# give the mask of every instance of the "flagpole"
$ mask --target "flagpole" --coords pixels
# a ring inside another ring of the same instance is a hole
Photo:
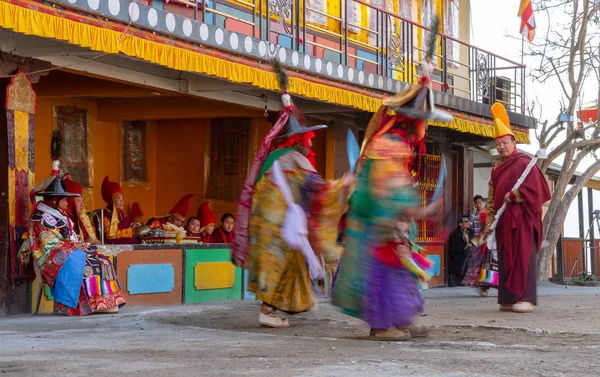
[[[522,35],[522,40],[521,57],[521,65],[524,65],[524,35]]]

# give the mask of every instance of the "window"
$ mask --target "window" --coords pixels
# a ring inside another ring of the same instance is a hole
[[[212,120],[211,129],[211,161],[209,178],[206,195],[207,198],[223,200],[237,200],[247,174],[248,166],[248,155],[249,133],[251,123],[251,119],[245,118],[218,118]]]
[[[459,40],[459,0],[444,0],[444,10],[443,29],[445,34]],[[454,68],[459,68],[458,62],[460,53],[460,44],[452,40],[448,40],[446,46],[448,65]]]

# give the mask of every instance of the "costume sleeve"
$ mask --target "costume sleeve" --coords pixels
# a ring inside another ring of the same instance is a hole
[[[304,181],[301,187],[302,207],[308,212],[308,217],[309,239],[316,253],[325,255],[326,259],[339,255],[340,248],[337,244],[338,227],[341,216],[347,202],[346,194],[342,188],[340,180],[328,181],[321,178],[317,173],[311,172],[304,174]]]
[[[396,222],[401,220],[406,209],[418,207],[423,204],[418,198],[417,194],[412,185],[413,181],[408,166],[412,152],[405,143],[380,138],[373,142],[373,147],[368,150],[364,166],[365,171],[360,173],[356,185],[362,185],[361,190],[369,193],[368,201],[375,204],[370,212],[370,220],[379,225],[394,227]]]
[[[494,187],[491,178],[488,182],[488,200],[486,208],[487,217],[486,218],[486,225],[490,225],[494,222],[495,218],[496,210],[494,200]]]
[[[111,237],[110,234],[110,221],[108,217],[104,217],[104,227],[105,237],[109,239],[131,238],[134,237],[133,229],[129,228],[118,229],[115,237]]]

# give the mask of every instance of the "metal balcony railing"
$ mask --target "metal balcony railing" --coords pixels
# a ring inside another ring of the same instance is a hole
[[[194,9],[193,18],[209,24],[229,29],[327,60],[343,64],[356,69],[416,84],[420,73],[420,65],[425,52],[425,45],[430,29],[413,21],[360,0],[205,0],[197,2],[193,0],[171,0],[170,4],[181,4]],[[524,114],[525,66],[445,34],[440,34],[434,64],[434,89],[482,103],[491,104],[497,101],[503,102],[510,111]],[[334,13],[322,8],[329,8],[333,5]]]

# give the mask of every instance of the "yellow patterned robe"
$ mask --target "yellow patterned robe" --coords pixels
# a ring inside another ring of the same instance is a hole
[[[308,270],[301,251],[289,248],[282,239],[280,233],[285,215],[286,207],[284,199],[279,189],[271,180],[271,167],[258,182],[253,196],[252,209],[249,225],[249,235],[250,247],[247,265],[249,276],[249,290],[256,294],[256,299],[283,311],[294,313],[308,310],[314,306],[314,298]],[[330,254],[336,250],[337,225],[345,202],[344,194],[339,181],[323,181],[310,163],[301,153],[294,151],[283,154],[278,160],[289,184],[296,203],[301,205],[308,213],[309,231],[309,239],[316,253]]]

